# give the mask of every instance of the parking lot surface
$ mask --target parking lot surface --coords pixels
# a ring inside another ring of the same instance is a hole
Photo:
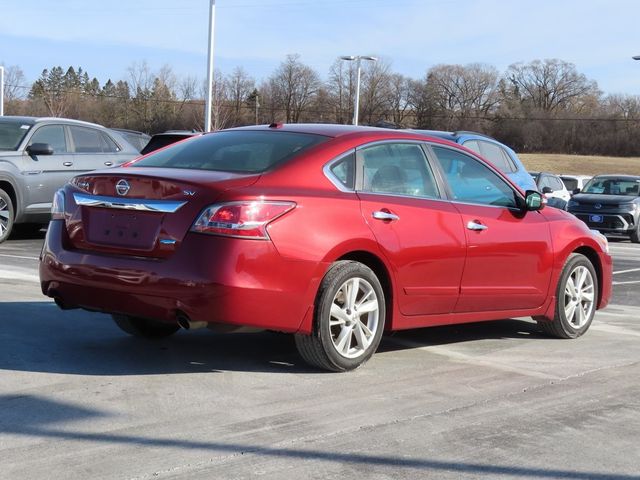
[[[75,310],[62,312],[39,291],[37,259],[43,238],[15,238],[0,245],[0,479],[62,478],[69,479],[234,478],[326,478],[415,479],[499,478],[640,479],[640,246],[624,241],[611,241],[614,264],[614,296],[611,306],[598,313],[588,334],[572,342],[545,337],[530,318],[407,331],[384,338],[378,353],[362,369],[343,374],[320,373],[307,367],[297,355],[291,336],[273,333],[218,335],[206,331],[180,332],[171,339],[151,342],[125,336],[106,315]]]

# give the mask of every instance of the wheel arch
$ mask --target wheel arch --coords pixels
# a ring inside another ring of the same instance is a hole
[[[0,189],[4,191],[10,197],[12,204],[15,216],[18,217],[18,203],[17,192],[13,185],[8,181],[0,178]]]
[[[596,251],[590,247],[586,246],[581,246],[573,251],[572,253],[576,253],[584,255],[591,263],[595,269],[598,283],[598,297],[596,305],[600,305],[602,300],[603,290],[602,285],[604,280],[603,277],[603,267],[601,263],[600,258]]]
[[[348,252],[335,260],[342,261],[348,260],[362,263],[373,271],[379,280],[385,295],[385,309],[386,313],[385,324],[385,330],[389,331],[393,329],[394,310],[394,293],[392,276],[388,268],[380,257],[368,251],[360,250]]]

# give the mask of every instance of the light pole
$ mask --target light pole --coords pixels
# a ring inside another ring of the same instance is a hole
[[[210,0],[209,32],[208,59],[207,89],[207,93],[205,109],[205,123],[204,127],[206,133],[211,131],[211,121],[212,99],[213,93],[214,71],[213,59],[214,57],[214,39],[215,17],[215,0]]]
[[[340,58],[343,60],[352,61],[356,61],[357,69],[356,91],[353,121],[353,125],[358,125],[359,109],[360,84],[361,74],[361,60],[366,60],[374,62],[378,60],[376,57],[370,56],[341,56]]]
[[[0,65],[0,116],[4,116],[4,67]]]

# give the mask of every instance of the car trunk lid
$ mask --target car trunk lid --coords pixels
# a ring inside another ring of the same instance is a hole
[[[203,209],[217,200],[222,192],[234,188],[240,188],[254,183],[260,176],[222,172],[173,169],[127,167],[100,171],[76,177],[67,189],[67,232],[73,248],[123,255],[162,258],[169,256],[177,249],[195,220]]]

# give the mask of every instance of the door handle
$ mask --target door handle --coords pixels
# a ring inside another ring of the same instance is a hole
[[[373,218],[376,219],[386,221],[394,221],[399,220],[399,216],[387,211],[376,211],[372,213]]]
[[[63,162],[63,165],[67,167],[69,167],[73,165],[73,162],[67,161],[68,162]]]
[[[104,164],[105,165],[109,167],[113,165],[113,162],[109,161],[105,161]]]
[[[489,228],[485,225],[484,225],[477,220],[472,220],[467,223],[467,229],[475,231],[481,231],[486,230]]]

